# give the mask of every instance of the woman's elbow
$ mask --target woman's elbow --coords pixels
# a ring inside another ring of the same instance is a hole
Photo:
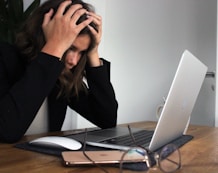
[[[104,121],[101,125],[101,128],[108,128],[115,127],[117,124],[117,116],[118,104],[116,104],[118,103],[114,104],[113,108],[112,108],[109,110],[108,111],[105,115],[106,119]]]
[[[24,131],[23,133],[20,129],[12,128],[8,128],[0,127],[0,141],[6,143],[14,143],[18,141],[23,137],[24,133]]]

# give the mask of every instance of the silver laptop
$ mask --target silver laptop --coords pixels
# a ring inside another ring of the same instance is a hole
[[[182,55],[182,56],[174,78],[171,86],[163,109],[155,129],[152,133],[151,137],[151,141],[146,145],[149,150],[154,151],[163,146],[178,138],[183,136],[192,111],[196,101],[203,82],[207,71],[207,67],[199,60],[186,49]],[[112,142],[117,138],[124,136],[129,136],[128,128],[124,127],[117,127],[113,128],[107,129],[102,129],[90,132],[88,132],[87,139],[89,145],[107,148],[126,150],[130,147],[130,144],[119,144]],[[82,142],[84,138],[84,134],[79,134],[77,135],[69,136]],[[139,129],[133,129],[133,133],[136,133]],[[142,138],[146,138],[145,134]],[[111,143],[104,141],[112,141]]]

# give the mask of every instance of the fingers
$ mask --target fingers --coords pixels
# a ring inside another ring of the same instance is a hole
[[[72,1],[70,0],[66,0],[68,1],[63,1],[65,2],[61,3],[55,15],[56,16],[60,18],[61,17],[65,17],[67,21],[68,20],[71,20],[74,15],[79,13],[78,12],[79,10],[80,12],[79,11],[80,16],[79,17],[87,11],[84,9],[82,9],[82,5],[80,4],[71,5]]]
[[[67,0],[62,3],[60,5],[55,15],[55,16],[60,17],[62,17],[64,13],[66,10],[66,9],[72,2],[71,0]],[[71,17],[75,12],[76,11],[82,7],[80,4],[76,4],[78,5],[74,5],[70,7],[70,10],[67,10],[66,15],[66,17],[71,18]],[[43,26],[47,25],[51,20],[52,14],[53,16],[54,10],[52,9],[50,9],[49,12],[44,15],[44,19],[42,25]]]
[[[72,3],[68,3],[72,1],[65,1],[59,6],[58,10],[55,15],[58,18],[64,18],[66,22],[67,21],[71,23],[69,24],[78,31],[78,32],[88,25],[88,24],[92,22],[93,19],[91,18],[84,21],[78,25],[76,24],[79,18],[86,13],[87,13],[87,10],[83,8],[81,4],[69,5]]]
[[[88,18],[84,21],[79,24],[76,25],[78,30],[80,30],[80,31],[87,26],[89,26],[89,25],[93,20],[93,18],[91,17],[89,18]],[[79,19],[80,15],[76,16],[75,14],[75,19],[76,17],[75,21],[77,21]]]
[[[95,24],[99,34],[103,33],[102,32],[102,17],[92,12],[88,12],[88,16],[93,18],[93,21]],[[92,31],[93,32],[97,32],[93,27],[89,26],[89,27]]]
[[[49,12],[44,15],[44,17],[42,25],[43,27],[47,25],[49,23],[54,12],[54,10],[52,9],[50,9]]]
[[[101,16],[98,15],[92,12],[90,12],[86,13],[90,16],[93,16],[94,17],[96,21],[101,21],[102,20]]]
[[[64,13],[67,7],[68,6],[73,2],[69,0],[66,1],[62,2],[58,8],[57,13],[56,11],[56,16],[60,16],[59,17],[63,16]]]
[[[71,21],[74,21],[76,23],[81,16],[87,13],[87,10],[82,8],[78,10],[73,14],[72,18],[71,16]],[[92,21],[92,18],[91,19]]]
[[[81,16],[83,14],[87,11],[86,10],[82,8],[83,7],[79,4],[75,4],[77,5],[73,5],[69,7],[69,10],[68,8],[65,14],[66,17],[69,18],[73,18],[76,14]]]

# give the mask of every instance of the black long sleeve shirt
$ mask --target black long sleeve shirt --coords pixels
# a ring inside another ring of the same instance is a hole
[[[26,64],[20,56],[15,47],[7,44],[0,44],[0,141],[5,142],[15,142],[22,137],[35,117],[45,98],[48,97],[49,113],[49,127],[50,131],[57,131],[61,129],[65,117],[67,106],[73,109],[85,118],[101,128],[115,127],[117,119],[117,111],[118,105],[115,96],[114,90],[110,81],[110,64],[108,61],[104,60],[103,66],[97,67],[87,67],[86,70],[88,86],[89,86],[88,93],[82,92],[79,93],[79,97],[73,97],[68,100],[64,98],[57,98],[57,96],[59,89],[57,82],[60,74],[64,67],[63,63],[59,61],[56,57],[40,52],[37,57],[28,64]]]

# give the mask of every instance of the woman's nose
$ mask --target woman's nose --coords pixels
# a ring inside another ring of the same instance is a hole
[[[72,65],[76,66],[80,58],[80,57],[79,53],[75,52],[69,52],[69,53],[67,56],[68,61],[67,59],[68,63],[70,63]]]

